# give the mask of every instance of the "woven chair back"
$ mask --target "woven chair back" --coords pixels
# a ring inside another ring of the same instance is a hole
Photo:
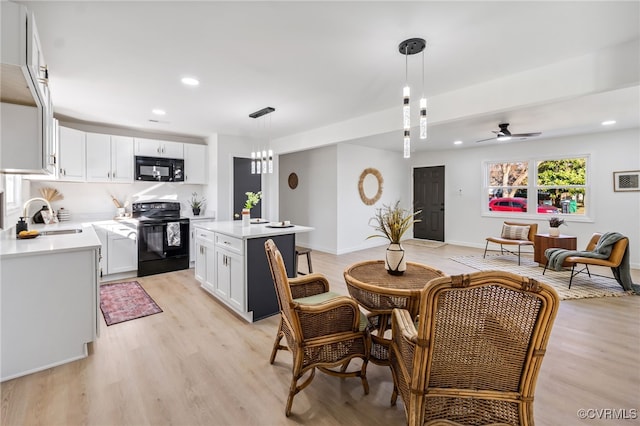
[[[268,239],[265,243],[265,249],[278,301],[281,312],[290,322],[292,314],[290,306],[292,299],[292,294],[288,282],[288,278],[284,261],[280,252],[272,239]]]
[[[509,272],[485,271],[471,274],[433,279],[422,291],[417,341],[426,343],[417,347],[413,362],[413,388],[424,395],[424,421],[446,419],[474,425],[504,422],[510,424],[533,424],[532,403],[536,378],[559,303],[557,293],[548,285]]]

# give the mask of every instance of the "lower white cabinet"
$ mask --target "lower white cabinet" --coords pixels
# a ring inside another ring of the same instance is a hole
[[[205,230],[197,229],[195,231],[195,278],[200,282],[202,287],[210,293],[214,293],[216,277],[215,260],[214,233]]]
[[[137,232],[127,227],[117,226],[108,234],[108,258],[107,269],[109,274],[119,273],[137,270]]]
[[[98,247],[65,251],[53,250],[45,254],[16,256],[2,259],[2,269],[0,273],[0,303],[1,345],[0,381],[8,380],[88,356],[87,343],[94,341],[98,333],[99,300],[98,281]]]
[[[95,223],[94,228],[102,246],[101,252],[100,267],[101,276],[124,273],[129,273],[137,270],[137,231],[136,226],[124,223],[120,224],[115,221]]]
[[[200,282],[202,287],[221,301],[239,313],[246,314],[246,292],[244,256],[244,243],[242,239],[232,237],[197,228],[196,232],[195,265],[195,278]]]
[[[218,297],[222,298],[237,311],[246,311],[245,294],[244,267],[244,257],[236,253],[224,249],[216,248],[215,254],[216,262],[216,278],[215,292]]]

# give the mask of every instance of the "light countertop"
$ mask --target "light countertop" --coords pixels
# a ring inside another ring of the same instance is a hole
[[[97,248],[101,247],[100,241],[92,225],[88,223],[61,222],[56,224],[48,225],[39,225],[29,224],[29,230],[35,229],[40,231],[51,230],[82,229],[81,233],[49,235],[40,235],[36,238],[30,239],[17,239],[15,234],[5,234],[0,240],[0,258],[6,258],[18,256],[47,254],[52,252],[73,251]]]
[[[242,227],[242,221],[238,221],[224,221],[216,222],[212,221],[206,222],[195,222],[194,227],[226,235],[237,238],[247,239],[272,236],[277,235],[283,235],[295,233],[310,232],[315,228],[298,225],[289,227],[277,228],[268,227],[269,223],[256,224],[254,223],[247,227]]]

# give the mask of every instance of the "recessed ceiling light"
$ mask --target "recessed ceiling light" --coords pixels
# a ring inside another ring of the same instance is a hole
[[[606,120],[608,121],[603,121],[601,124],[604,126],[612,125],[616,123],[616,121],[614,120]]]
[[[463,143],[463,141],[459,140],[453,142],[455,146],[456,145],[459,145]]]
[[[185,77],[181,79],[182,83],[189,86],[197,86],[199,85],[199,81],[195,78],[191,77]]]
[[[152,112],[153,114],[160,115],[164,115],[167,113],[163,110],[161,109],[153,109]]]

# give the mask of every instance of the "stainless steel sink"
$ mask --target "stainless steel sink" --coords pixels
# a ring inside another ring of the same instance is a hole
[[[51,230],[42,231],[41,230],[40,235],[53,235],[70,234],[74,234],[83,232],[81,228],[77,228],[75,229]]]

